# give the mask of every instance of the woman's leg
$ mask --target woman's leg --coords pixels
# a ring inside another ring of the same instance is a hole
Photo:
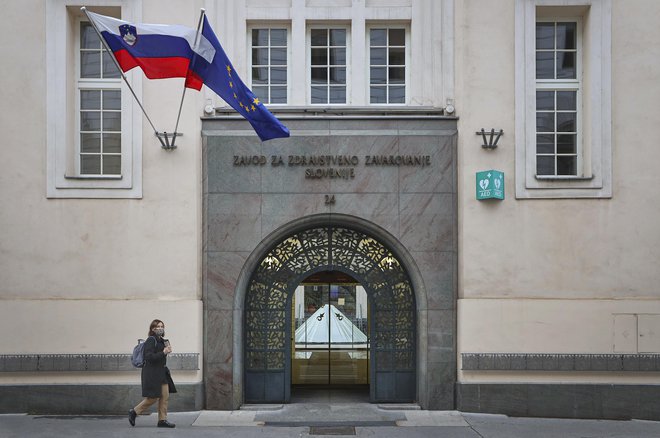
[[[146,410],[158,400],[160,400],[157,398],[144,398],[134,409],[137,414],[139,415],[143,414]]]
[[[167,420],[167,411],[169,395],[169,386],[167,382],[162,385],[161,396],[159,399],[158,409],[159,421]]]

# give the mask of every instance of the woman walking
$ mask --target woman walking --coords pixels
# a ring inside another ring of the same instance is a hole
[[[158,427],[174,428],[176,425],[167,421],[167,410],[169,394],[177,392],[169,371],[166,365],[167,355],[173,351],[168,340],[163,338],[165,333],[164,324],[161,320],[155,319],[150,324],[148,336],[144,346],[144,357],[145,361],[141,376],[142,396],[145,397],[139,404],[129,411],[128,418],[130,425],[134,427],[136,417],[144,412],[158,400]]]

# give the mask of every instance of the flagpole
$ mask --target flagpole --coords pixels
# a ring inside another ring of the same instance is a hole
[[[84,6],[80,8],[86,15],[99,37],[104,47],[110,56],[118,70],[122,78],[126,84],[142,111],[154,131],[154,132],[161,142],[164,148],[165,145],[160,137],[160,135],[149,117],[140,100],[137,96],[127,79],[118,62],[115,57],[113,51],[109,47],[100,32],[92,18],[89,15],[87,10]]]
[[[193,53],[190,70],[194,67],[194,65],[197,55],[196,51],[198,43],[200,34],[200,30],[203,20],[205,13],[205,9],[201,7],[200,16],[193,46]],[[182,107],[184,100],[187,88],[184,81],[184,85],[181,99],[178,113],[173,135],[172,146],[174,146],[174,142],[176,138],[177,134],[178,125],[180,120],[180,116],[182,111]]]

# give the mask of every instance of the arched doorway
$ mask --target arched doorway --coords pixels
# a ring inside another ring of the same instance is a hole
[[[294,331],[290,323],[295,289],[307,278],[316,273],[329,272],[341,272],[357,280],[364,288],[369,298],[369,313],[368,336],[370,340],[369,383],[371,402],[410,402],[416,400],[416,312],[415,297],[408,274],[395,254],[379,240],[362,231],[339,225],[328,226],[317,226],[293,233],[275,243],[260,259],[250,278],[245,296],[243,325],[244,341],[244,399],[250,403],[279,402],[289,401],[292,379],[292,353],[295,348]]]

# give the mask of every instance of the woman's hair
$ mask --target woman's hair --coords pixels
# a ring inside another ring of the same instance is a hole
[[[150,324],[149,329],[148,336],[155,336],[154,330],[158,324],[164,324],[161,320],[157,319],[154,319]]]

